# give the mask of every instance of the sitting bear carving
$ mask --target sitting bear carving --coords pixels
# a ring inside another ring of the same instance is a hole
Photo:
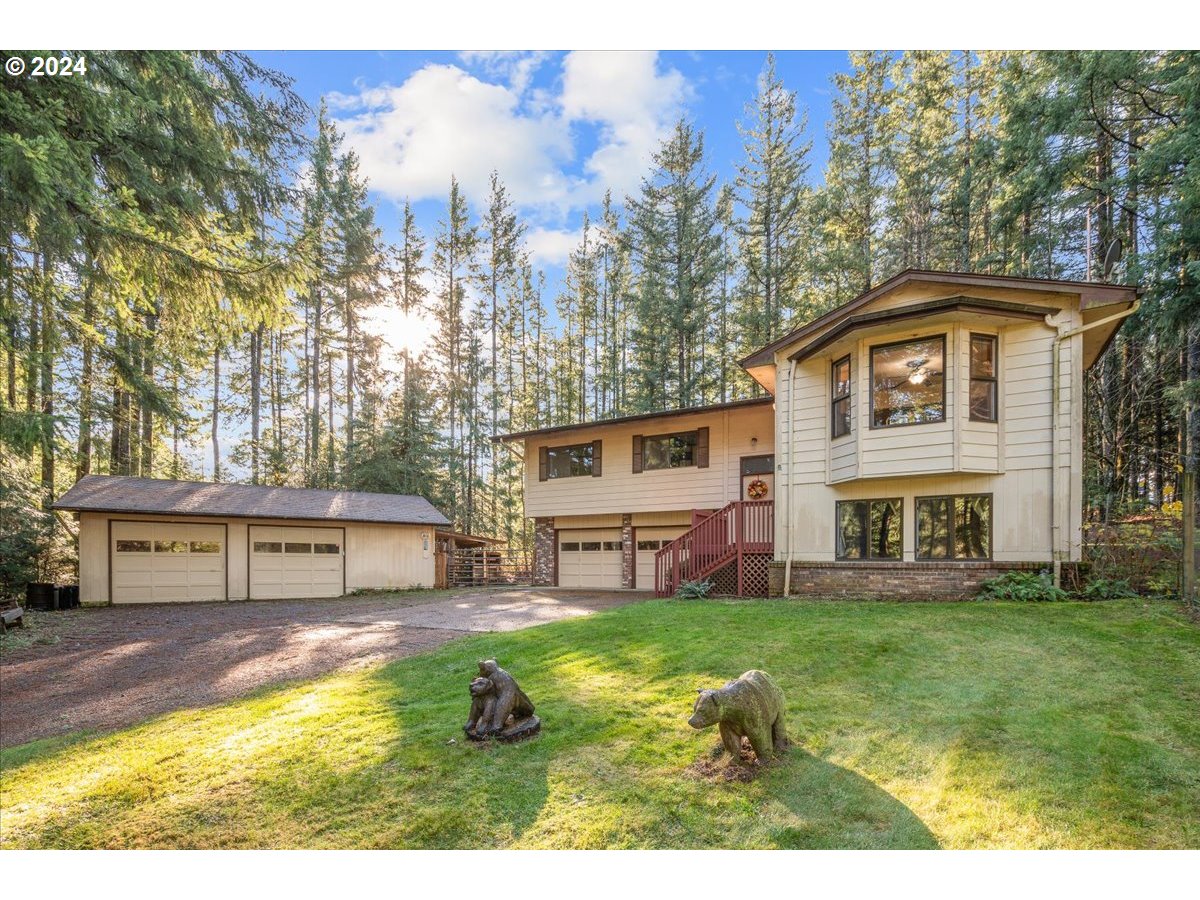
[[[469,688],[472,699],[470,714],[464,730],[473,740],[499,735],[505,728],[533,717],[534,706],[512,676],[492,659],[478,662],[479,676],[472,681]]]

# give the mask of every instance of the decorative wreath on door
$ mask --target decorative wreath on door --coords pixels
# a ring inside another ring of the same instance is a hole
[[[766,497],[768,492],[768,486],[766,482],[760,478],[756,478],[750,482],[747,488],[747,493],[750,498],[754,500],[762,499]]]

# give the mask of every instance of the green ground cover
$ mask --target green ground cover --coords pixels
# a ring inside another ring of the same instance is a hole
[[[1200,630],[1167,603],[1133,600],[1086,604],[916,604],[762,601],[651,601],[516,633],[476,635],[390,665],[286,685],[217,707],[172,713],[114,734],[59,737],[0,752],[0,842],[6,847],[818,847],[822,848],[1047,847],[1200,847]],[[697,687],[718,685],[749,668],[767,669],[787,693],[793,750],[750,783],[705,780],[694,771],[718,743],[715,731],[693,732],[685,723]],[[529,743],[480,749],[463,741],[468,679],[483,656],[494,656],[518,678],[544,718],[543,734]]]

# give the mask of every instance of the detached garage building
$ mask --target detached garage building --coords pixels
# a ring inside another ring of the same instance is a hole
[[[417,496],[90,475],[82,478],[54,506],[79,513],[80,601],[87,603],[123,603],[333,597],[358,589],[433,586],[435,582],[434,532],[451,523],[426,500]]]

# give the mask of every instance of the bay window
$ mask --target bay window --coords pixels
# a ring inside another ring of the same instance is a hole
[[[871,347],[871,380],[872,428],[943,422],[946,411],[944,365],[946,336],[939,335]]]
[[[971,334],[970,339],[970,396],[969,401],[970,417],[971,421],[988,422],[997,422],[997,338],[993,335]]]
[[[832,378],[831,421],[832,437],[836,438],[849,434],[852,428],[851,417],[851,397],[850,356],[848,355],[832,364]]]

